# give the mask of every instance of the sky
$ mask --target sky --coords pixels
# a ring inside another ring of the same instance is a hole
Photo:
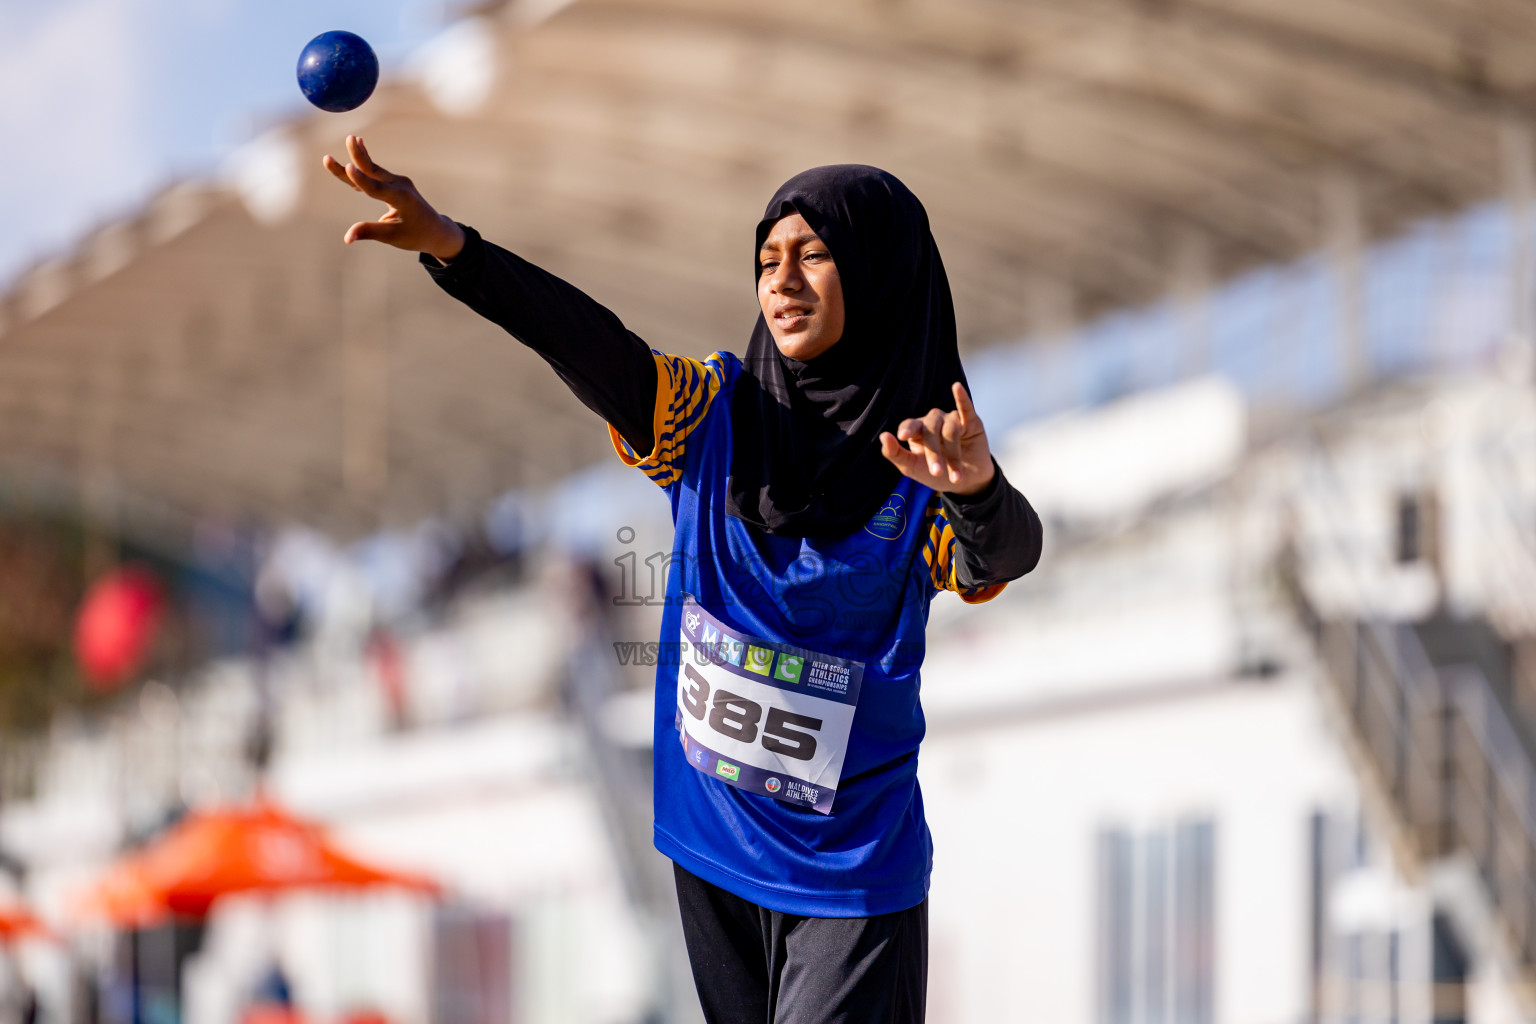
[[[172,180],[214,175],[224,157],[263,126],[305,109],[294,78],[298,55],[306,42],[323,30],[348,29],[371,41],[387,75],[399,72],[409,54],[445,26],[447,0],[0,0],[0,292],[32,263],[64,252],[95,226],[132,211]]]

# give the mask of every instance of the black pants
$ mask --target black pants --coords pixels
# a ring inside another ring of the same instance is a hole
[[[866,918],[813,918],[773,912],[732,894],[674,865],[683,929],[698,994],[707,1024],[923,1024],[927,966],[927,902],[901,912]]]

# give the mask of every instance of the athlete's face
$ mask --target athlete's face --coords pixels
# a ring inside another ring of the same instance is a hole
[[[799,213],[784,216],[774,224],[759,253],[761,273],[758,284],[760,306],[779,350],[787,357],[800,361],[810,360],[831,348],[842,337],[845,315],[840,279],[829,249],[817,236]]]

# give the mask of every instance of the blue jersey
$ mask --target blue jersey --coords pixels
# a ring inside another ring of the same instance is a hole
[[[725,501],[732,449],[731,392],[742,371],[736,356],[718,352],[703,361],[659,354],[653,452],[641,459],[610,426],[618,455],[667,490],[676,532],[667,574],[655,704],[655,843],[659,850],[692,873],[767,909],[819,918],[872,916],[911,908],[926,896],[933,854],[917,779],[917,752],[925,727],[918,694],[930,599],[944,589],[971,601],[987,600],[1002,586],[966,590],[953,578],[953,536],[934,491],[905,477],[867,524],[843,537],[797,539],[771,536],[727,514]]]

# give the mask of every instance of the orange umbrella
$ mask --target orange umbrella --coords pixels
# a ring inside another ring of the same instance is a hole
[[[145,872],[142,855],[134,854],[121,859],[109,873],[86,891],[75,901],[74,912],[81,917],[101,918],[124,927],[138,927],[152,924],[171,914],[162,894],[157,891]]]
[[[338,850],[321,826],[294,817],[267,801],[247,807],[191,813],[153,844],[125,858],[88,894],[80,909],[124,925],[143,924],[167,914],[202,917],[219,897],[238,892],[270,892],[309,888],[351,888],[391,886],[435,893],[439,887],[426,877],[388,870],[361,862]]]

